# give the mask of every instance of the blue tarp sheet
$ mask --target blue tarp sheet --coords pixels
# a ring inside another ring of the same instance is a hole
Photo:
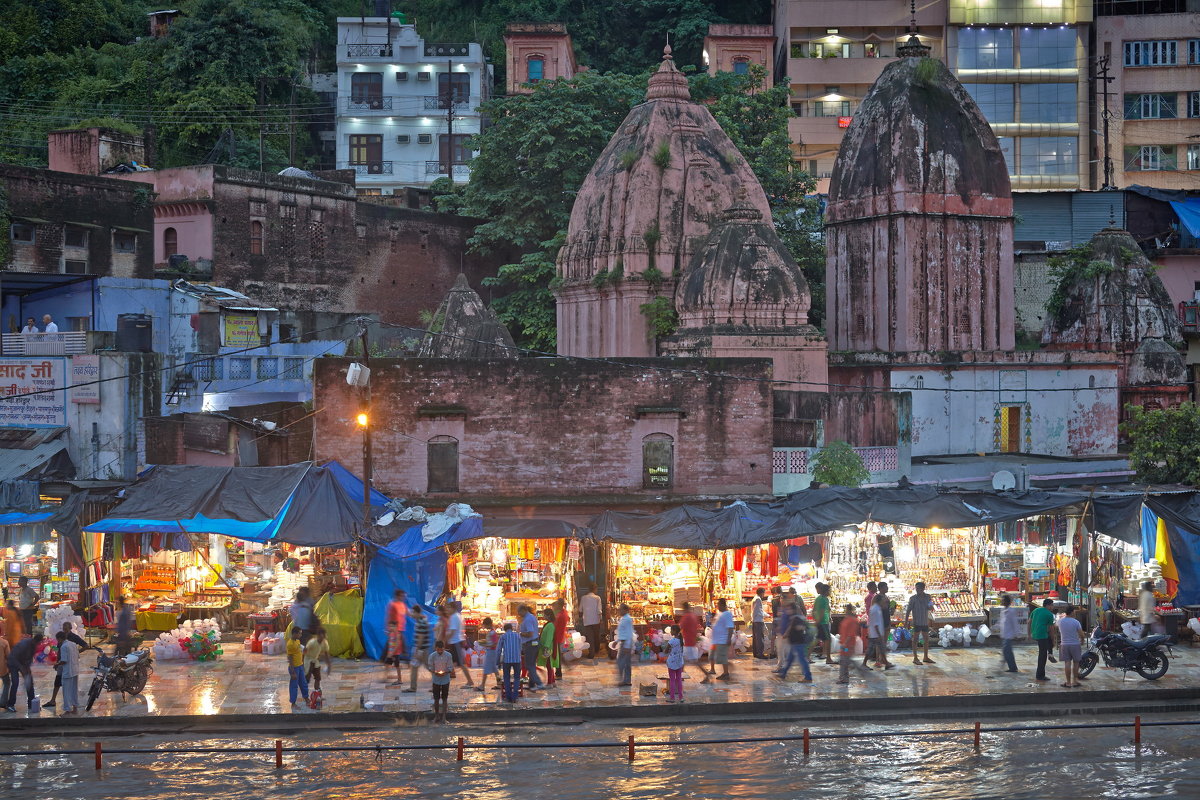
[[[1200,198],[1191,198],[1184,200],[1170,200],[1170,204],[1179,218],[1182,225],[1195,237],[1200,238]]]
[[[362,636],[366,652],[371,659],[382,659],[387,642],[385,619],[386,608],[396,589],[404,589],[411,603],[419,603],[427,609],[442,594],[445,582],[447,558],[445,549],[436,548],[420,557],[401,559],[388,556],[379,551],[370,563],[363,613]],[[406,636],[410,649],[412,644],[411,618]]]

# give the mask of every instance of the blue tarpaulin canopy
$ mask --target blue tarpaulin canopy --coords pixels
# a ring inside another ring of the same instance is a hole
[[[84,528],[89,532],[139,533],[194,533],[219,534],[258,542],[277,541],[306,546],[343,546],[355,540],[363,530],[362,482],[334,462],[323,466],[306,461],[294,465],[271,467],[158,466],[147,472],[126,490],[126,499],[105,518]],[[372,507],[381,509],[388,498],[377,492],[372,493]]]
[[[1179,218],[1182,225],[1195,237],[1200,238],[1200,198],[1189,198],[1185,200],[1173,200],[1169,202]]]

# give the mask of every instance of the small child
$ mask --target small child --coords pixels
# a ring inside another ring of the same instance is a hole
[[[501,689],[498,665],[498,647],[499,635],[494,628],[493,620],[489,617],[484,619],[482,623],[482,628],[479,634],[479,643],[484,648],[485,656],[482,677],[478,690],[483,693],[486,689],[487,679],[489,675],[493,676],[493,681],[497,689]]]
[[[326,630],[322,627],[318,627],[314,636],[304,647],[304,665],[306,678],[312,682],[313,689],[317,692],[321,692],[321,662],[325,662],[325,675],[330,673],[332,664],[329,647],[326,637]]]
[[[520,690],[521,654],[521,640],[512,622],[505,622],[504,627],[504,633],[499,637],[498,646],[498,661],[502,668],[503,690],[505,700],[509,702],[517,702]]]
[[[435,644],[435,651],[428,657],[427,666],[432,675],[432,690],[434,705],[434,722],[446,722],[448,703],[449,684],[454,672],[454,661],[451,655],[446,649],[445,641],[439,640]]]
[[[673,703],[683,702],[683,671],[685,662],[682,641],[678,636],[673,635],[665,644],[667,651],[666,665],[668,670],[668,702]]]
[[[304,671],[304,648],[301,642],[302,630],[293,626],[291,638],[287,641],[286,649],[289,677],[289,695],[292,707],[296,706],[298,693],[307,702],[309,698],[308,686]]]

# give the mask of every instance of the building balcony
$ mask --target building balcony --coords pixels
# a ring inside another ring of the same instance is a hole
[[[482,101],[479,96],[470,96],[456,95],[451,98],[441,95],[423,96],[424,110],[448,110],[452,101],[455,110],[461,111],[476,109]]]
[[[437,161],[425,161],[425,172],[427,176],[435,177],[442,176],[448,176],[451,174],[447,171],[445,162]],[[469,180],[471,171],[468,163],[457,163],[452,166],[454,180]]]
[[[367,61],[374,60],[391,60],[393,56],[393,49],[391,44],[350,44],[344,45],[347,58]]]
[[[380,161],[358,162],[338,162],[338,169],[353,169],[357,176],[393,175],[393,162],[389,160],[385,161]]]
[[[3,355],[10,356],[76,355],[91,354],[104,350],[110,350],[114,347],[115,333],[107,331],[68,331],[70,332],[26,334],[17,333],[3,334],[2,341]]]
[[[339,109],[346,113],[361,114],[375,112],[392,112],[394,107],[394,96],[359,97],[339,98]]]
[[[792,58],[787,61],[787,75],[792,86],[807,84],[815,84],[822,87],[828,85],[838,85],[844,90],[853,85],[871,86],[887,66],[897,60],[896,58],[843,58],[839,57],[827,58]]]

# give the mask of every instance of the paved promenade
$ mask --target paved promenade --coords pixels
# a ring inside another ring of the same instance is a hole
[[[999,647],[934,649],[930,654],[937,664],[916,666],[906,654],[894,654],[895,669],[886,672],[853,670],[849,686],[837,685],[837,667],[813,663],[814,683],[798,683],[801,673],[796,666],[786,682],[772,677],[772,663],[742,655],[731,664],[735,682],[701,684],[697,667],[686,669],[685,706],[702,705],[721,714],[713,705],[786,701],[790,709],[805,701],[862,701],[862,707],[892,705],[901,698],[969,697],[976,706],[991,696],[1009,703],[1019,696],[1035,707],[1041,696],[1062,703],[1064,693],[1079,695],[1079,703],[1089,703],[1087,695],[1109,701],[1124,692],[1150,693],[1194,689],[1200,676],[1200,650],[1177,646],[1168,675],[1157,681],[1147,681],[1135,674],[1098,667],[1080,689],[1063,689],[1061,665],[1049,665],[1050,682],[1034,681],[1035,649],[1017,647],[1019,675],[1002,672]],[[245,653],[240,644],[223,644],[224,657],[209,663],[169,661],[155,663],[155,672],[142,695],[122,700],[121,695],[105,693],[84,717],[212,717],[235,714],[241,719],[262,715],[314,715],[308,708],[290,706],[284,657]],[[641,697],[638,684],[664,684],[667,669],[661,664],[635,664],[632,689],[617,687],[613,662],[566,664],[565,677],[556,688],[528,694],[517,703],[518,709],[560,709],[550,716],[562,716],[567,710],[606,709],[609,716],[625,707],[644,714],[648,705],[679,711],[662,697]],[[410,694],[390,685],[396,674],[376,662],[334,660],[333,673],[324,680],[324,716],[341,714],[422,712],[431,708],[428,674],[422,675],[417,693]],[[477,719],[510,708],[491,687],[485,693],[468,688],[459,676],[450,689],[450,711]],[[38,716],[40,729],[61,709],[45,709],[39,714],[26,713],[23,686],[17,714],[1,714],[0,723]],[[48,701],[54,678],[50,667],[35,664],[34,675],[39,696]],[[90,673],[80,677],[81,696],[90,684]],[[83,655],[84,666],[94,664],[94,652]]]

